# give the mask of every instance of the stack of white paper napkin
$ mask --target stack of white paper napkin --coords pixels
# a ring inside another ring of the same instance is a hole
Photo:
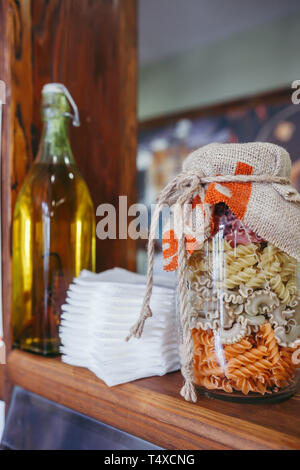
[[[141,339],[132,338],[129,342],[124,341],[131,326],[137,321],[145,293],[146,277],[117,268],[98,274],[84,271],[71,284],[68,291],[66,303],[63,307],[60,330],[62,360],[67,363],[78,366],[87,367],[110,386],[154,375],[162,375],[180,368],[178,341],[178,331],[175,312],[176,308],[174,279],[168,279],[161,277],[154,277],[154,284],[151,302],[153,317],[146,321],[144,331]]]

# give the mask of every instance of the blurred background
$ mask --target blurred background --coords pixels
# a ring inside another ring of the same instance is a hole
[[[139,0],[139,64],[140,68],[139,95],[139,119],[143,120],[180,111],[249,95],[290,85],[291,81],[299,77],[299,57],[300,3],[296,0],[254,0],[250,2],[231,0],[187,0]]]
[[[292,183],[300,190],[300,106],[292,104],[292,82],[300,78],[300,60],[298,44],[300,32],[300,2],[296,0],[270,0],[246,2],[212,0],[151,0],[139,0],[139,128],[137,164],[138,168],[139,200],[148,205],[154,202],[156,193],[181,169],[182,161],[191,150],[212,142],[232,142],[269,141],[285,147],[290,153],[293,162]],[[138,254],[138,271],[145,272],[146,266],[145,243],[141,242]]]

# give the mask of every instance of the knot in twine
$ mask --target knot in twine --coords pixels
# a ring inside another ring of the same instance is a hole
[[[227,175],[207,176],[193,172],[185,171],[176,176],[159,194],[153,217],[151,223],[148,245],[148,262],[146,292],[138,321],[131,328],[126,340],[127,342],[132,337],[140,338],[143,332],[146,319],[152,317],[152,311],[150,307],[150,302],[153,286],[153,272],[155,248],[155,237],[161,211],[165,205],[171,207],[176,202],[182,210],[182,214],[181,232],[179,240],[178,259],[178,285],[180,301],[180,313],[183,332],[183,341],[184,361],[181,371],[185,381],[184,385],[180,393],[188,401],[196,402],[196,394],[193,382],[193,341],[189,325],[187,302],[187,287],[185,279],[186,253],[184,228],[186,217],[186,204],[191,203],[196,193],[200,195],[201,201],[205,201],[206,186],[211,183],[252,183],[275,184],[290,184],[289,178],[277,176],[265,175]],[[204,240],[208,238],[210,233],[210,224],[211,210],[206,209],[204,216]]]

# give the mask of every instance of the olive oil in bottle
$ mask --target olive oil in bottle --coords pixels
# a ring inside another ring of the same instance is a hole
[[[27,176],[18,196],[14,212],[13,229],[13,333],[15,346],[24,350],[47,356],[59,355],[59,344],[58,328],[60,321],[61,307],[65,300],[67,288],[74,277],[79,275],[81,269],[95,270],[95,212],[88,188],[75,164],[68,137],[68,124],[71,116],[74,125],[80,125],[77,108],[67,89],[62,84],[49,84],[44,87],[42,94],[42,118],[44,122],[44,128],[38,155]],[[75,115],[71,115],[69,101],[72,105]]]

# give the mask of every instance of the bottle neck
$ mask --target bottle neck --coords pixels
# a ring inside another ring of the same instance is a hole
[[[39,149],[36,161],[37,163],[68,164],[75,164],[68,136],[69,118],[64,116],[58,116],[50,118],[44,120],[44,126]]]

